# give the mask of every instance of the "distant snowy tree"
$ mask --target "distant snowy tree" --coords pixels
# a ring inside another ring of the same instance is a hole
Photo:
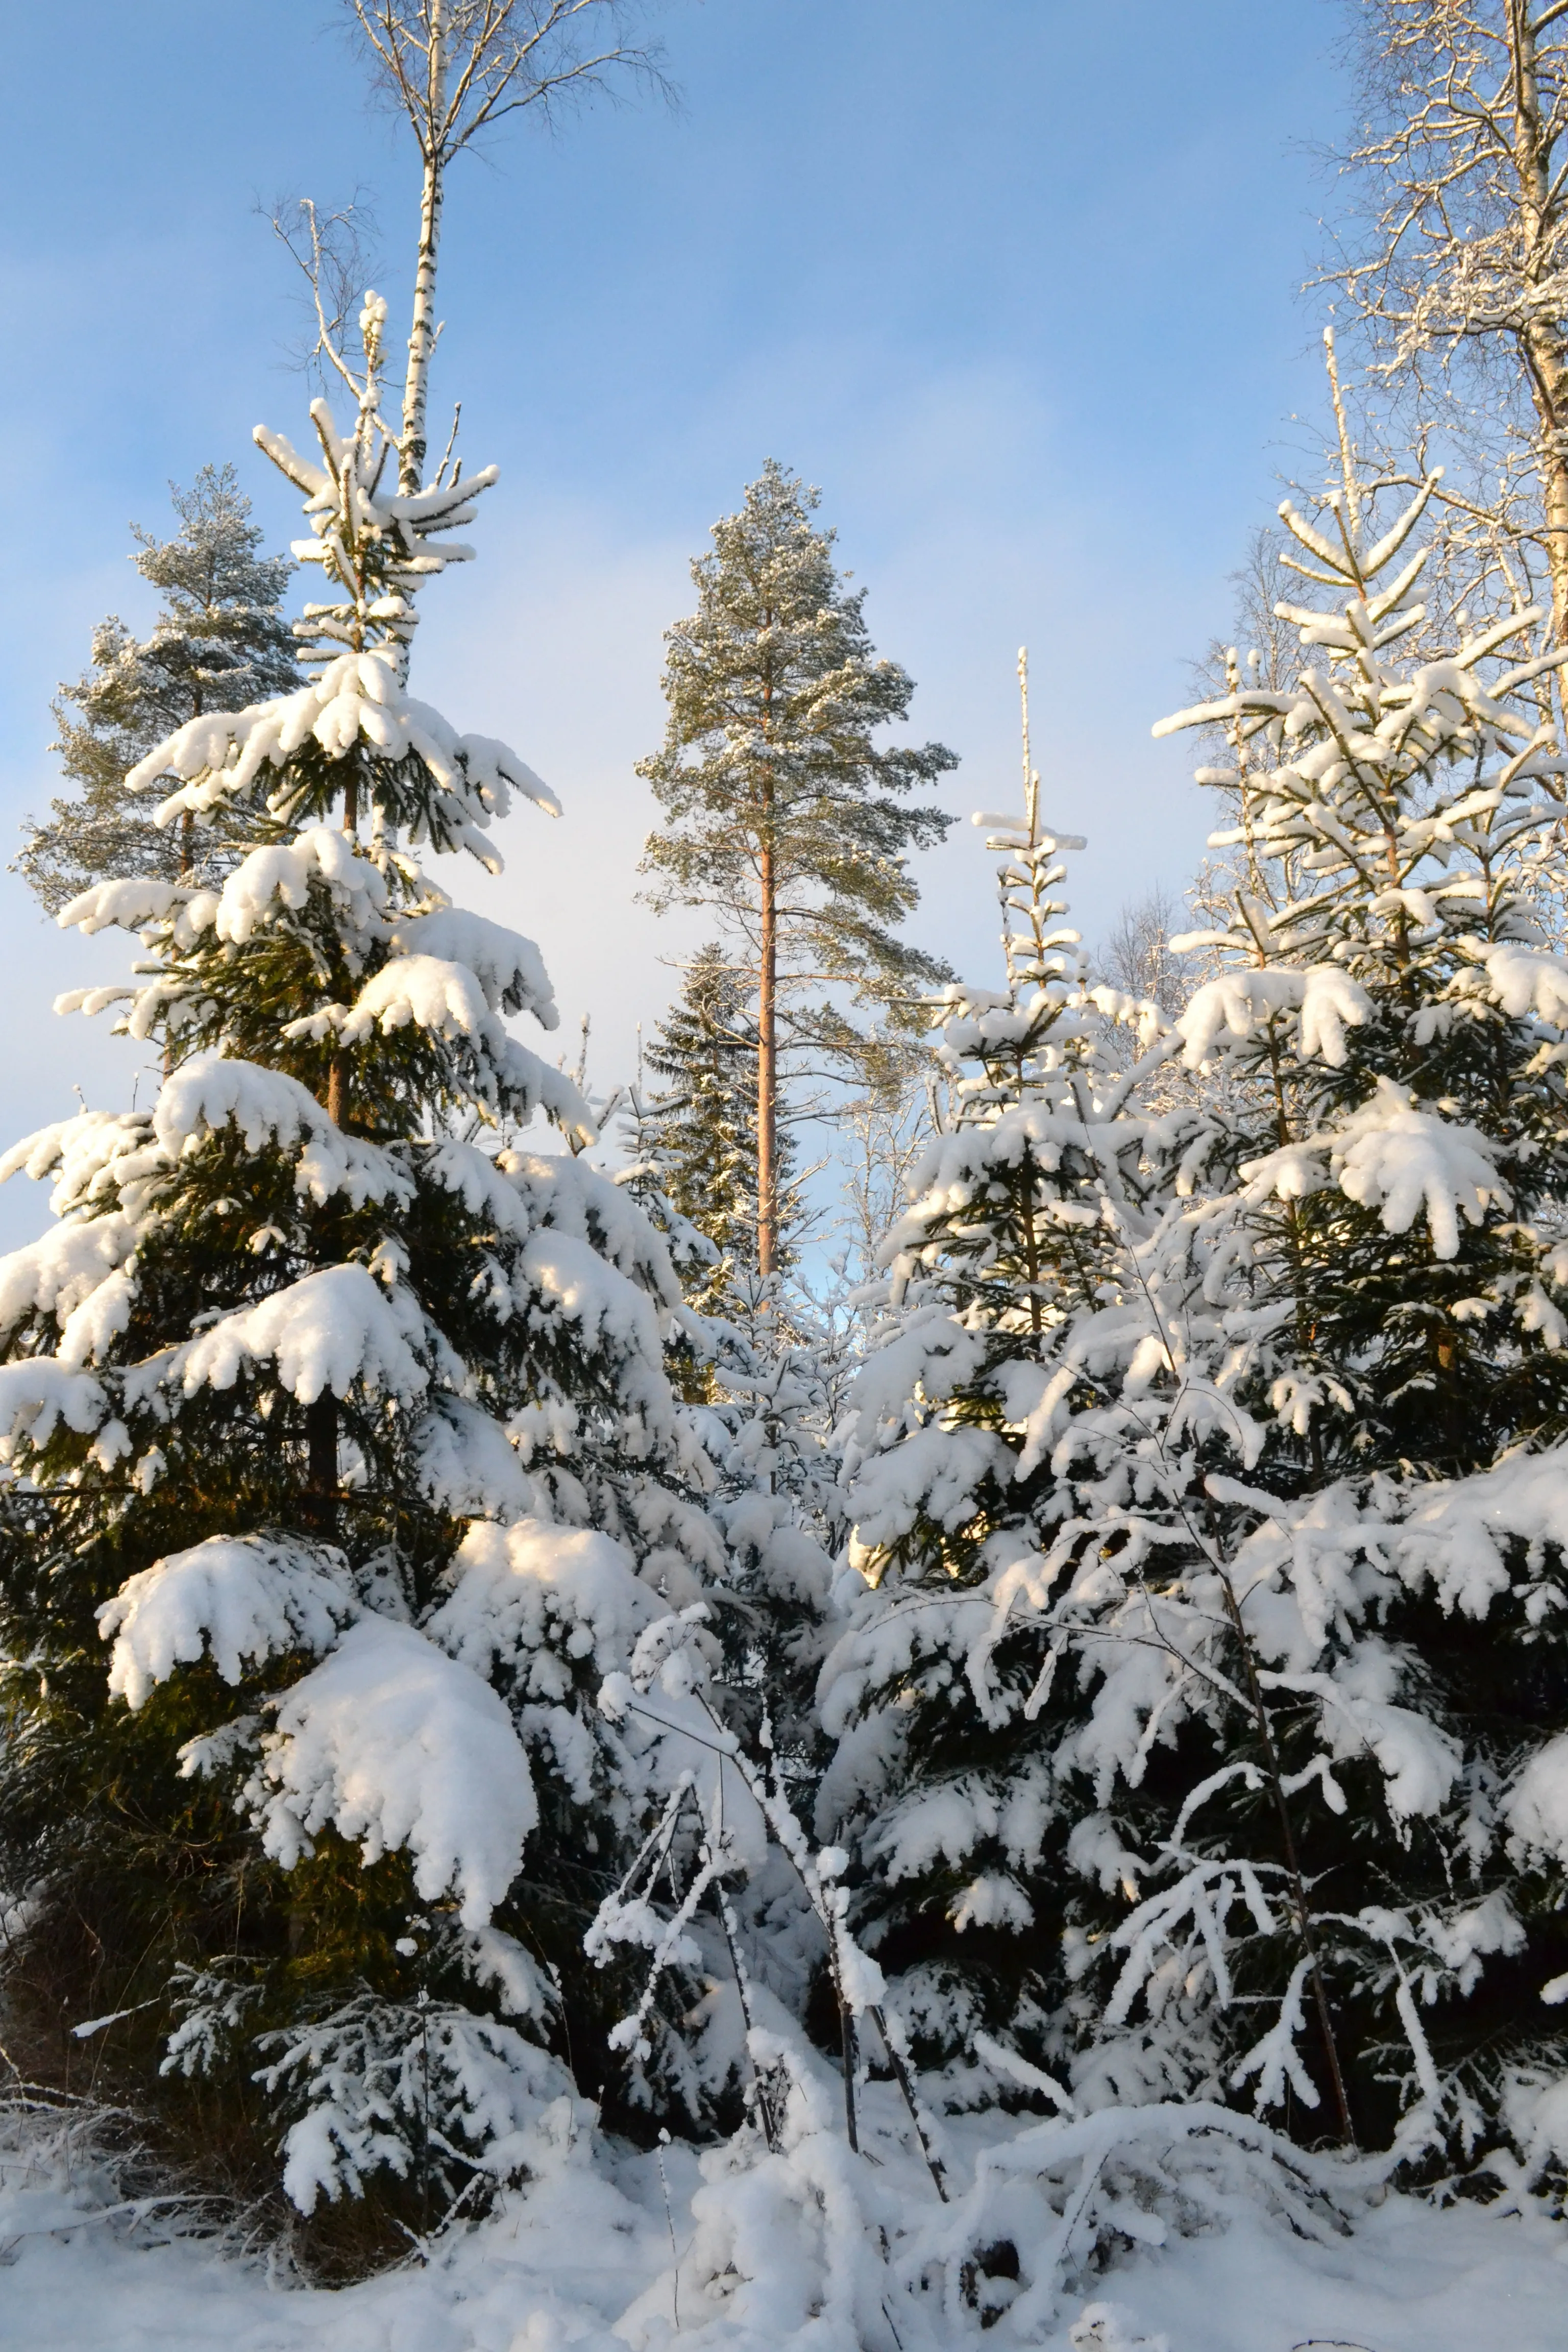
[[[660,1184],[681,1214],[710,1240],[718,1255],[692,1303],[717,1313],[735,1278],[757,1268],[757,1027],[744,980],[731,969],[718,943],[710,943],[686,966],[680,998],[658,1024],[644,1052],[645,1064],[658,1083],[645,1097],[643,1145],[658,1170]],[[787,1210],[790,1143],[781,1136],[782,1194]],[[788,1263],[787,1245],[780,1251],[781,1268]]]
[[[135,981],[63,1000],[165,1045],[169,1075],[146,1110],[84,1113],[26,1139],[0,1166],[54,1180],[55,1226],[0,1265],[1,1633],[8,1733],[0,1765],[0,1882],[30,1892],[17,1985],[47,1950],[74,2007],[132,2011],[125,2067],[165,2034],[164,2073],[264,2082],[286,2131],[286,2185],[303,2209],[393,2176],[435,2203],[527,2164],[531,2137],[573,2092],[566,2051],[591,2071],[613,1990],[579,1965],[582,1935],[680,1746],[612,1726],[595,1693],[668,1612],[693,1605],[724,1551],[701,1502],[714,1472],[664,1372],[663,1344],[684,1309],[666,1244],[629,1196],[585,1160],[521,1132],[541,1111],[567,1134],[592,1135],[574,1083],[510,1034],[507,1014],[557,1020],[544,966],[530,940],[457,907],[420,859],[462,848],[493,870],[489,831],[516,794],[552,812],[552,793],[504,744],[458,730],[405,688],[416,588],[470,551],[453,540],[494,474],[395,492],[379,384],[385,305],[367,297],[357,414],[345,429],[317,402],[312,456],[263,432],[261,445],[304,495],[323,594],[310,609],[303,688],[188,719],[131,772],[130,793],[160,784],[163,824],[194,824],[199,846],[188,875],[98,882],[62,910],[66,924],[140,936]]]
[[[914,687],[901,667],[874,655],[863,614],[864,590],[846,590],[833,564],[834,534],[813,527],[818,495],[770,459],[737,513],[713,526],[714,551],[692,563],[699,610],[667,634],[668,722],[664,750],[638,765],[660,802],[666,828],[649,836],[644,861],[654,905],[698,904],[717,914],[733,969],[743,970],[756,1020],[757,1265],[764,1278],[778,1270],[781,1236],[780,1107],[790,1061],[805,1048],[822,1065],[856,1049],[856,1034],[826,992],[846,986],[865,1002],[903,1002],[944,977],[946,967],[898,939],[893,929],[918,903],[906,854],[942,840],[952,819],[935,806],[909,805],[903,796],[957,764],[942,745],[883,750],[873,740],[879,728],[905,718]]]
[[[1157,885],[1139,899],[1123,904],[1091,961],[1096,977],[1117,991],[1138,1001],[1150,1001],[1173,1018],[1188,992],[1183,957],[1173,949],[1172,939],[1186,928],[1179,919],[1176,903],[1163,885]]]
[[[941,1119],[940,1069],[924,1040],[887,1031],[879,1051],[867,1056],[865,1090],[844,1106],[834,1120],[833,1168],[840,1188],[835,1236],[845,1248],[843,1262],[846,1281],[858,1287],[876,1282],[879,1243],[904,1207],[911,1174]]]
[[[125,778],[153,747],[184,721],[211,710],[232,710],[299,683],[295,637],[280,609],[291,563],[258,553],[262,538],[231,465],[203,467],[189,490],[171,489],[181,527],[174,540],[160,543],[135,528],[137,570],[163,597],[152,635],[141,642],[116,618],[106,619],[94,633],[91,667],[74,686],[63,686],[54,709],[59,730],[54,748],[77,791],[54,802],[47,824],[29,824],[16,867],[51,915],[95,880],[155,875],[175,880],[192,854],[192,826],[160,827],[154,823],[155,788],[128,793]]]

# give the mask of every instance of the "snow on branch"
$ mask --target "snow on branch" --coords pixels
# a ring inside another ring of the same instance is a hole
[[[264,1361],[273,1363],[279,1384],[307,1405],[329,1390],[342,1399],[358,1384],[409,1400],[423,1395],[430,1377],[416,1351],[429,1345],[424,1318],[411,1294],[397,1288],[389,1295],[365,1266],[350,1263],[320,1269],[248,1307],[224,1317],[176,1349],[135,1370],[126,1380],[127,1398],[138,1402],[159,1388],[194,1395],[202,1386],[223,1390]]]
[[[286,772],[266,805],[286,817],[300,800],[301,787],[289,768],[308,743],[329,762],[356,760],[392,810],[409,809],[411,840],[427,834],[437,848],[465,847],[491,870],[500,870],[499,856],[481,837],[496,818],[506,816],[514,791],[554,815],[561,812],[556,796],[515,753],[492,738],[460,735],[438,712],[405,693],[395,647],[374,646],[335,656],[306,688],[239,710],[206,713],[187,722],[147,754],[126,778],[126,791],[135,793],[172,772],[182,786],[160,804],[156,820],[165,825],[186,813],[201,818],[247,795],[268,769]],[[426,789],[410,803],[401,778],[414,770],[426,780]]]
[[[178,1664],[193,1663],[209,1652],[220,1676],[230,1685],[239,1683],[246,1669],[277,1654],[303,1650],[319,1654],[331,1647],[342,1627],[359,1614],[359,1604],[338,1571],[336,1560],[298,1542],[247,1537],[216,1537],[163,1559],[133,1577],[98,1612],[99,1633],[112,1643],[108,1687],[134,1711]]]
[[[265,1849],[286,1869],[311,1852],[313,1836],[328,1823],[361,1847],[367,1865],[392,1850],[410,1851],[417,1892],[426,1902],[454,1893],[466,1927],[483,1927],[514,1879],[539,1813],[528,1762],[505,1706],[487,1683],[416,1631],[379,1617],[365,1617],[349,1628],[335,1650],[282,1697],[243,1801],[260,1823]]]

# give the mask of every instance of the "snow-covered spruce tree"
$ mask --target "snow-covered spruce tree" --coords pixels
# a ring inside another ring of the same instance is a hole
[[[706,1507],[724,1544],[724,1567],[695,1603],[670,1613],[642,1639],[627,1674],[607,1676],[600,1699],[612,1719],[675,1737],[669,1760],[648,1771],[640,1857],[604,1903],[588,1944],[600,1966],[635,1957],[646,1972],[641,1994],[612,2033],[612,2048],[626,2053],[634,2089],[649,2065],[701,2122],[737,2123],[743,2106],[773,2145],[768,2084],[775,2062],[751,2040],[756,2027],[799,2046],[807,2023],[829,2031],[816,2000],[837,1978],[826,1886],[815,1879],[803,1823],[826,1753],[814,1702],[819,1670],[841,1625],[833,1555],[844,1533],[819,1361],[810,1341],[762,1315],[760,1338],[742,1325],[709,1318],[702,1331],[710,1398],[695,1415],[717,1476]],[[688,1990],[658,2019],[658,2000],[682,1980]]]
[[[1309,878],[1289,904],[1237,891],[1229,969],[1200,989],[1176,1025],[1188,1062],[1235,1065],[1219,1108],[1144,1139],[1197,1194],[1125,1213],[1104,1188],[1122,1244],[1094,1299],[1064,1320],[1044,1366],[999,1374],[1025,1472],[1047,1465],[1052,1481],[1011,1555],[991,1536],[974,1554],[974,1583],[923,1621],[890,1590],[829,1664],[824,1700],[843,1743],[827,1790],[858,1830],[868,1908],[991,1847],[1015,1917],[1029,1904],[1049,1996],[1013,2016],[1066,2065],[1077,2101],[1195,2098],[1279,2109],[1292,2132],[1467,2153],[1509,2131],[1535,2171],[1563,2159],[1550,2100],[1563,2063],[1553,2007],[1564,1976],[1563,1541],[1564,1055],[1568,968],[1546,951],[1531,907],[1543,860],[1555,864],[1562,753],[1527,694],[1535,664],[1507,669],[1501,628],[1438,660],[1399,662],[1419,560],[1408,552],[1423,499],[1381,532],[1350,476],[1314,522],[1289,514],[1305,570],[1338,593],[1339,608],[1297,614],[1311,665],[1291,691],[1247,688],[1173,722],[1273,733],[1287,756],[1255,771],[1244,814],[1268,863]],[[921,1790],[902,1755],[904,1716],[915,1699],[985,1727],[1012,1769]],[[860,1508],[861,1529],[885,1544],[910,1523],[896,1445],[870,1460],[867,1504],[900,1497],[892,1520]],[[1051,1833],[1068,1867],[1044,1889],[1019,1874]],[[953,1475],[948,1508],[961,1529],[974,1520],[973,1475]],[[876,1414],[889,1427],[911,1383],[895,1380]],[[933,1933],[940,1880],[918,1920]]]
[[[7,1730],[0,1768],[0,1882],[27,1897],[6,1991],[51,2064],[48,2032],[84,2015],[130,2012],[89,2048],[97,2075],[146,2101],[158,2079],[198,2136],[228,2142],[258,2104],[284,2137],[286,2188],[302,2209],[374,2186],[418,2222],[462,2189],[535,2164],[572,2121],[568,2051],[592,2081],[617,1991],[581,1967],[581,1939],[671,1749],[595,1712],[595,1685],[721,1555],[697,1496],[710,1474],[664,1377],[660,1332],[681,1307],[667,1250],[633,1200],[579,1157],[537,1151],[516,1133],[542,1110],[570,1133],[584,1118],[574,1085],[509,1034],[507,1013],[556,1021],[546,973],[530,941],[459,908],[419,865],[420,847],[496,862],[487,834],[514,792],[552,809],[550,793],[503,744],[458,731],[405,688],[416,588],[468,551],[452,541],[492,473],[395,493],[378,399],[384,304],[367,298],[359,411],[345,433],[318,402],[312,458],[264,432],[261,445],[303,492],[328,592],[306,623],[310,684],[291,694],[192,720],[146,756],[128,788],[165,780],[162,820],[216,845],[227,877],[106,881],[66,908],[67,923],[141,932],[136,984],[80,998],[165,1045],[170,1073],[150,1109],[85,1114],[28,1139],[0,1165],[55,1180],[53,1230],[0,1264],[0,1429],[5,1456],[0,1600]]]
[[[686,969],[680,997],[658,1025],[644,1058],[659,1083],[646,1102],[645,1126],[662,1188],[681,1214],[711,1241],[719,1255],[692,1303],[703,1311],[721,1312],[737,1278],[753,1273],[757,1263],[757,1030],[744,982],[714,941],[700,950]],[[776,1255],[779,1271],[788,1269],[792,1146],[786,1129],[780,1139],[781,1230]]]
[[[709,1712],[708,1737],[736,1743],[742,1759],[649,1810],[642,1866],[607,1902],[589,1943],[601,1962],[651,1947],[647,1990],[657,1993],[673,1964],[707,1981],[706,1998],[688,2003],[681,2039],[665,2047],[666,2068],[693,2113],[737,2116],[737,2092],[758,2120],[758,2070],[746,2041],[763,2009],[798,2034],[826,1950],[797,1872],[749,1792],[747,1771],[785,1805],[813,1781],[824,1758],[813,1695],[837,1623],[833,1557],[844,1532],[831,1440],[836,1398],[808,1300],[775,1275],[765,1282],[756,1268],[755,1026],[717,945],[693,959],[680,1001],[660,1024],[646,1059],[667,1083],[656,1095],[633,1087],[621,1134],[629,1164],[616,1175],[666,1236],[687,1292],[684,1358],[673,1366],[717,1474],[707,1508],[725,1544],[726,1566],[696,1612],[669,1620],[638,1655],[639,1688],[658,1685],[650,1724],[668,1708],[671,1690]],[[631,2053],[632,2079],[654,2053],[647,2012],[638,2006],[615,2042]]]
[[[1037,778],[1026,761],[1026,814],[998,824],[1007,987],[1001,992],[950,987],[941,1013],[952,1119],[914,1171],[911,1205],[884,1243],[896,1318],[851,1391],[847,1467],[854,1559],[871,1581],[822,1678],[823,1716],[838,1746],[818,1800],[817,1832],[852,1849],[855,1926],[893,1980],[891,1998],[924,2064],[946,2069],[945,2095],[961,2102],[1013,2088],[986,2035],[1036,2061],[1062,2055],[1062,1931],[1073,1897],[1064,1849],[1074,1822],[1051,1756],[1072,1671],[1051,1699],[1061,1639],[1035,1615],[997,1622],[997,1601],[1049,1544],[1065,1506],[1062,1477],[1029,1421],[1043,1397],[1084,1399],[1083,1377],[1061,1366],[1077,1318],[1124,1290],[1123,1243],[1150,1224],[1148,1133],[1126,1106],[1132,1078],[1107,1061],[1108,1012],[1126,1016],[1120,1035],[1135,1034],[1137,1008],[1083,983],[1077,931],[1061,928],[1062,849],[1081,846],[1040,822]],[[966,1680],[966,1664],[984,1643],[986,1686]],[[1147,1044],[1162,1025],[1154,1007],[1142,1008]]]
[[[259,552],[262,537],[231,465],[203,467],[189,489],[171,488],[181,530],[163,543],[134,527],[136,569],[164,600],[150,637],[140,641],[114,616],[94,631],[91,667],[75,685],[62,687],[54,709],[59,732],[54,748],[76,791],[53,802],[47,823],[28,824],[17,868],[51,915],[96,879],[156,876],[175,880],[193,856],[193,824],[159,827],[152,814],[161,794],[156,783],[128,793],[126,778],[150,751],[186,720],[210,710],[232,710],[299,684],[296,638],[280,610],[291,563]]]
[[[1560,1900],[1563,1839],[1552,1814],[1556,1733],[1568,1715],[1560,1479],[1568,1381],[1561,1291],[1568,1274],[1568,1104],[1563,1076],[1568,970],[1550,950],[1550,912],[1560,893],[1563,750],[1531,687],[1562,655],[1510,663],[1542,615],[1518,612],[1439,657],[1403,663],[1392,649],[1421,620],[1411,539],[1426,502],[1424,489],[1382,530],[1347,443],[1341,482],[1311,520],[1286,507],[1299,571],[1331,593],[1327,608],[1285,608],[1313,663],[1289,691],[1245,688],[1166,727],[1219,721],[1233,731],[1242,837],[1258,873],[1295,876],[1289,898],[1236,891],[1226,974],[1202,990],[1181,1021],[1190,1063],[1224,1060],[1240,1076],[1225,1144],[1240,1189],[1212,1211],[1237,1349],[1233,1391],[1263,1429],[1253,1492],[1213,1487],[1204,1507],[1213,1540],[1229,1546],[1281,1771],[1300,1787],[1295,1827],[1351,2097],[1364,2131],[1385,2136],[1397,2101],[1466,2148],[1530,2106],[1530,2085],[1563,2064],[1563,2036],[1540,1998],[1568,1960]],[[1233,1851],[1245,1841],[1237,1779],[1213,1823]]]

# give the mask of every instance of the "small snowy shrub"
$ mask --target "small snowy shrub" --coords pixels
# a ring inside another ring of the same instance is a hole
[[[360,2196],[369,2177],[384,2167],[416,2188],[424,2213],[439,2217],[477,2182],[500,2183],[531,2172],[549,2137],[541,2123],[574,2109],[569,2077],[559,2064],[506,2023],[443,2003],[388,2004],[365,1994],[315,2021],[265,2035],[259,2044],[267,2061],[258,2078],[293,2117],[284,2139],[284,2189],[295,2206],[309,2215],[321,2197]]]

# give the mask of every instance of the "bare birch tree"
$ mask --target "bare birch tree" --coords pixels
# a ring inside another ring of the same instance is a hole
[[[1480,546],[1533,547],[1550,579],[1554,640],[1568,643],[1568,0],[1359,0],[1360,130],[1338,161],[1370,199],[1325,283],[1338,286],[1372,337],[1372,373],[1413,400],[1423,440],[1438,409],[1489,482],[1481,496],[1441,492],[1457,512],[1470,509]],[[1529,580],[1508,583],[1511,602],[1529,603]]]
[[[423,487],[430,364],[440,330],[435,307],[447,170],[458,155],[509,116],[529,109],[547,119],[565,99],[605,88],[617,73],[658,79],[656,52],[628,41],[629,0],[343,0],[369,47],[375,74],[387,97],[412,126],[422,165],[418,240],[398,452],[400,493],[411,496]]]
[[[834,1159],[839,1180],[839,1203],[835,1230],[844,1247],[847,1277],[858,1286],[870,1283],[878,1276],[879,1246],[909,1204],[912,1179],[940,1126],[942,1065],[924,1040],[888,1032],[867,1064],[865,1091],[843,1105],[836,1118]],[[863,1336],[876,1320],[876,1309],[862,1302],[854,1310]]]

